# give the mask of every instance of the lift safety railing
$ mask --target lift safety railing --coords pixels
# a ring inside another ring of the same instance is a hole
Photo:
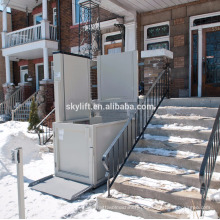
[[[45,145],[53,136],[53,122],[55,122],[55,108],[36,126],[36,132],[38,133],[39,141],[39,145]]]
[[[123,127],[102,157],[102,161],[104,166],[106,170],[107,184],[108,197],[110,197],[110,189],[115,181],[127,160],[140,139],[144,134],[145,131],[150,122],[160,105],[166,96],[169,97],[169,66],[167,69],[162,71],[149,90],[146,95],[142,98],[138,98],[138,107],[136,111],[131,115]]]
[[[215,168],[216,162],[218,155],[220,147],[220,105],[219,107],[215,121],[213,127],[209,140],[200,170],[200,176],[199,174],[200,182],[200,192],[202,196],[201,201],[201,216],[203,216],[204,207],[205,205],[208,192],[212,178],[213,173]]]

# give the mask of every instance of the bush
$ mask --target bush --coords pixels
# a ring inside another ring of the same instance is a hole
[[[35,103],[35,98],[33,98],[32,101],[30,109],[32,110],[30,110],[29,121],[29,125],[28,129],[29,131],[32,130],[36,130],[36,126],[39,124],[40,120],[38,114],[38,109],[36,101]]]

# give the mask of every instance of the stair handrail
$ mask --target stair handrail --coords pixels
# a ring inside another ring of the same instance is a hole
[[[12,110],[12,121],[16,120],[15,119],[15,114],[19,112],[18,111],[22,109],[22,107],[23,109],[25,105],[33,99],[34,96],[36,98],[37,93],[38,95],[38,91],[37,91],[34,93],[21,104],[16,108],[17,109]]]
[[[167,65],[167,69],[162,71],[157,78],[141,102],[138,97],[138,104],[141,105],[156,104],[156,107],[148,112],[148,110],[138,109],[130,116],[125,124],[111,144],[102,157],[102,161],[104,166],[106,170],[107,184],[108,197],[110,197],[110,189],[123,167],[130,155],[133,150],[140,139],[144,134],[145,130],[165,97],[168,96],[169,99],[169,73],[170,69]],[[133,130],[133,125],[135,122],[135,127]],[[127,145],[126,149],[124,149],[124,145]],[[117,158],[115,158],[115,154],[117,154]],[[113,176],[112,180],[109,179]],[[155,92],[156,94],[156,100],[155,97]],[[124,137],[127,133],[126,138]],[[130,137],[128,136],[130,132]],[[114,147],[117,145],[117,148]],[[112,158],[110,159],[111,154]]]
[[[201,216],[203,216],[203,212],[206,201],[207,196],[212,177],[215,167],[220,147],[220,105],[216,116],[216,117],[211,134],[209,140],[204,157],[201,165],[199,177],[200,183],[200,192],[202,197],[201,200]]]
[[[15,107],[17,101],[22,101],[18,99],[22,99],[23,92],[23,88],[21,87],[17,89],[9,96],[10,97],[1,103],[0,104],[0,114],[11,114],[11,112]],[[5,112],[6,111],[8,112]]]
[[[44,122],[45,124],[45,121],[48,126],[48,121],[50,120],[51,116],[54,116],[55,112],[55,108],[36,126],[36,129],[35,129],[38,134],[39,140],[39,145],[45,144],[51,139],[53,135],[53,131],[51,127],[46,126],[46,132],[41,132],[45,130],[44,129],[43,127],[45,127]],[[46,133],[46,137],[45,138],[44,133]],[[43,135],[43,137],[40,136]],[[50,123],[52,121],[49,122]],[[42,142],[41,140],[42,138]],[[54,120],[53,121],[54,123]]]

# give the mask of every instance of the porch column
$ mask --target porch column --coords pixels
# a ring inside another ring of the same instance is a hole
[[[5,8],[7,6],[5,5],[2,6],[4,10],[4,7],[5,9],[2,13],[2,47],[5,48],[6,44],[6,40],[7,26],[7,8]]]
[[[43,16],[43,20],[48,20],[48,13],[47,0],[43,0],[42,3],[42,8]]]
[[[49,67],[48,52],[48,48],[43,48],[43,53],[44,67],[44,80],[49,80]]]
[[[43,19],[41,22],[42,32],[42,39],[50,39],[50,24],[48,20],[48,11],[47,0],[43,0],[42,3]]]
[[[136,37],[136,22],[133,22],[125,24],[125,52],[129,51],[133,51],[136,50],[137,46]]]
[[[10,84],[11,83],[11,79],[10,74],[11,76],[10,71],[10,57],[9,56],[5,56],[5,62],[6,76],[6,84]]]
[[[201,97],[202,95],[202,61],[203,63],[202,54],[202,29],[199,29],[198,32],[198,97]]]

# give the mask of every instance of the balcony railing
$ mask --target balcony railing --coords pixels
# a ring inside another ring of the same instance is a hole
[[[38,24],[40,25],[36,25],[32,26],[22,29],[12,32],[6,34],[6,38],[5,41],[6,43],[5,48],[13,47],[15,46],[24,44],[40,40],[44,39],[46,38],[42,36],[43,31],[42,30],[42,24]],[[49,35],[48,40],[51,40],[56,41],[57,39],[57,27],[53,25],[50,25],[49,28]]]

